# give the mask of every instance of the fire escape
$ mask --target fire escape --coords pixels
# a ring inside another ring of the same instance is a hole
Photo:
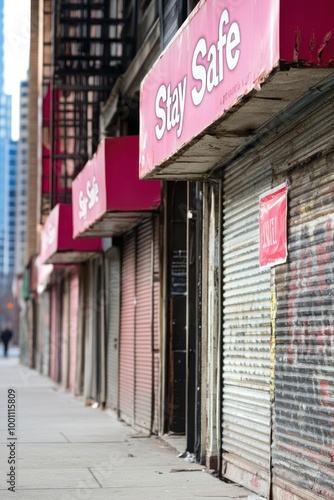
[[[43,91],[44,95],[43,108],[43,144],[42,219],[58,203],[71,203],[71,182],[96,150],[99,140],[100,107],[106,100],[117,77],[125,71],[135,52],[137,1],[115,0],[44,0]]]

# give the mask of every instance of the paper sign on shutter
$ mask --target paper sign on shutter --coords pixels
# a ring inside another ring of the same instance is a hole
[[[267,267],[285,263],[287,258],[287,198],[288,186],[283,184],[267,192],[260,196],[259,225],[259,259],[260,267]]]

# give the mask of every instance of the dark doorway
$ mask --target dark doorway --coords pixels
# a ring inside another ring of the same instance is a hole
[[[200,385],[200,361],[197,355],[200,350],[198,346],[200,335],[200,305],[201,301],[200,292],[201,249],[199,227],[201,220],[201,202],[199,198],[199,184],[195,182],[172,182],[167,184],[167,244],[168,251],[167,270],[168,301],[167,318],[167,394],[165,418],[165,430],[170,433],[185,434],[187,451],[195,453],[200,436],[198,416],[201,412],[196,411],[200,404],[200,393],[197,389]]]
[[[165,414],[167,431],[172,433],[185,434],[186,426],[186,349],[187,345],[186,330],[186,315],[187,237],[186,211],[187,203],[187,182],[178,182],[176,183],[167,183],[167,218],[168,222],[167,239],[168,250],[167,271],[168,277],[167,284],[168,292],[167,325],[167,368],[167,401]]]

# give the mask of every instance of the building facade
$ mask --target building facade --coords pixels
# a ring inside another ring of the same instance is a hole
[[[17,197],[17,150],[18,142],[11,140],[9,144],[9,159],[7,183],[7,197],[6,204],[7,208],[6,219],[5,244],[4,259],[4,273],[13,278],[15,269],[16,243],[16,227],[17,219],[16,215]]]
[[[20,127],[19,138],[17,148],[17,185],[16,194],[17,198],[16,203],[16,233],[15,237],[16,241],[15,264],[15,272],[16,276],[21,276],[25,268],[25,246],[27,235],[27,170],[28,126],[28,81],[20,83]]]
[[[10,322],[16,334],[16,328],[14,316],[12,287],[14,275],[15,257],[15,248],[16,203],[17,151],[17,143],[11,139],[11,97],[4,93],[4,28],[3,24],[4,12],[3,0],[0,3],[0,211],[1,215],[0,220],[0,257],[1,309],[1,323]]]
[[[184,435],[184,449],[222,478],[242,484],[262,497],[277,500],[333,498],[332,421],[333,364],[331,300],[332,292],[331,266],[333,209],[331,161],[333,154],[333,41],[330,35],[333,5],[325,0],[321,13],[313,0],[295,2],[293,8],[288,1],[193,2],[157,1],[80,3],[32,0],[32,13],[40,29],[32,34],[29,119],[41,125],[29,138],[29,158],[38,160],[29,179],[28,217],[37,205],[36,234],[30,238],[23,294],[25,306],[24,355],[21,359],[93,405],[113,409],[120,418],[145,435]],[[32,115],[38,102],[38,116]]]

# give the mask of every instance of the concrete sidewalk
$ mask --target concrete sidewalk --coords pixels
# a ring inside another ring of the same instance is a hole
[[[70,394],[64,392],[48,379],[20,365],[17,358],[12,355],[5,359],[0,357],[0,499],[65,500],[94,499],[177,499],[188,500],[196,498],[246,499],[251,493],[239,486],[224,483],[204,471],[202,467],[177,458],[177,453],[156,437],[149,438],[140,436],[109,412],[97,410],[85,406]],[[16,428],[11,437],[8,432],[8,415],[7,404],[9,388],[15,388],[16,412]],[[11,451],[16,460],[13,478],[16,492],[7,491],[10,484],[6,482],[10,471],[8,461]]]

